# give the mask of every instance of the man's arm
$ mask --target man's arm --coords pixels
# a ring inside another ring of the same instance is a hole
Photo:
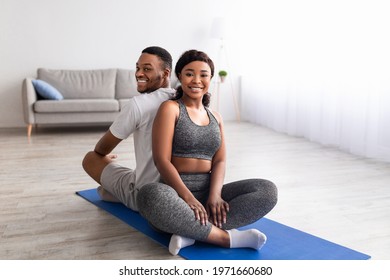
[[[87,174],[97,182],[101,185],[100,179],[103,169],[111,162],[117,157],[110,154],[112,151],[122,140],[116,137],[108,130],[104,135],[98,142],[95,147],[94,151],[91,151],[86,154],[83,160],[82,165]]]
[[[94,152],[101,156],[105,156],[111,153],[113,150],[113,149],[123,140],[116,137],[108,130],[98,142],[95,147]]]

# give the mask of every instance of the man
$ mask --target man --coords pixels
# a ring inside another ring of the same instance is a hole
[[[123,109],[108,130],[98,142],[93,151],[88,152],[85,156],[82,164],[85,172],[101,185],[98,189],[99,194],[103,200],[115,202],[121,202],[133,210],[138,211],[136,200],[136,196],[140,188],[145,184],[159,181],[160,176],[154,164],[152,156],[151,137],[153,121],[160,104],[173,96],[175,91],[170,88],[170,77],[172,66],[172,57],[165,49],[158,47],[149,47],[144,49],[136,64],[136,71],[135,75],[137,82],[137,89],[142,95],[133,97]],[[136,162],[136,166],[134,170],[120,165],[115,162],[116,155],[110,154],[117,145],[123,140],[130,136],[132,133],[134,137],[134,143]]]

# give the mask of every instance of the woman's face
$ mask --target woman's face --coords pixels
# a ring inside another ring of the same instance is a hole
[[[184,94],[194,98],[199,97],[203,97],[208,91],[211,79],[211,69],[209,65],[205,62],[199,61],[193,61],[185,66],[182,70],[180,74],[180,80]]]

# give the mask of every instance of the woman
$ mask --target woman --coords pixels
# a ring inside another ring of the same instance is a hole
[[[161,175],[162,183],[149,184],[142,187],[138,195],[137,203],[141,213],[156,229],[172,234],[168,250],[175,256],[181,248],[191,245],[197,240],[229,248],[248,247],[259,250],[266,241],[266,235],[255,229],[239,231],[236,228],[253,223],[265,215],[275,206],[277,199],[277,189],[272,182],[260,179],[254,179],[244,180],[223,185],[226,163],[226,151],[222,118],[217,112],[213,112],[208,108],[210,101],[209,86],[214,73],[214,65],[212,61],[205,53],[195,50],[189,50],[182,55],[176,64],[175,72],[181,83],[175,98],[162,103],[154,121],[152,137],[153,146],[153,157],[157,168]]]

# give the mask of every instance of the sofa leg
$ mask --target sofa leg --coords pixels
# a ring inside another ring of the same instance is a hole
[[[30,139],[32,131],[32,124],[28,124],[27,129],[27,135],[28,139]]]

